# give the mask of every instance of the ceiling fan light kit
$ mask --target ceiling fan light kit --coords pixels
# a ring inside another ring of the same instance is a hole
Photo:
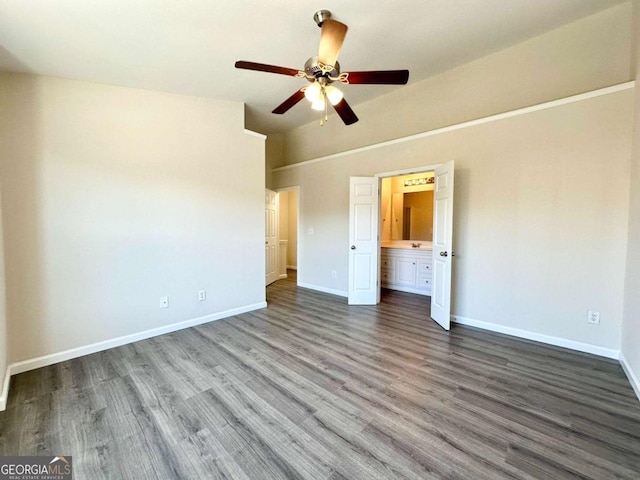
[[[332,106],[337,105],[344,97],[343,92],[337,88],[333,86],[328,86],[324,88],[325,94],[327,99],[328,99]]]
[[[403,85],[408,82],[409,70],[341,72],[337,58],[348,29],[347,25],[332,19],[330,10],[320,10],[314,14],[314,21],[322,29],[319,47],[318,56],[311,57],[305,62],[304,70],[300,70],[246,61],[236,61],[235,68],[259,71],[303,78],[309,81],[310,85],[303,87],[273,110],[273,114],[284,114],[304,98],[310,101],[312,109],[322,111],[321,124],[328,120],[327,108],[329,103],[347,126],[359,120],[344,98],[343,92],[330,83],[339,82],[345,85],[350,84],[372,84]]]
[[[318,100],[320,98],[322,91],[322,86],[317,82],[315,82],[310,85],[304,88],[304,92],[306,99],[313,103],[313,102]]]

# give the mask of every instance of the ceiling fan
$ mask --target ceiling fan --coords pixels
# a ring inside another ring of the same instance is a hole
[[[300,89],[271,112],[275,114],[284,114],[304,98],[310,101],[314,110],[318,110],[323,112],[321,124],[328,119],[327,108],[329,103],[347,126],[358,121],[358,118],[345,99],[343,93],[337,88],[331,84],[337,81],[343,84],[372,84],[403,85],[407,83],[409,75],[409,70],[363,71],[345,72],[341,73],[337,58],[348,29],[347,25],[332,19],[329,10],[320,10],[314,14],[314,20],[322,30],[321,35],[318,55],[310,58],[306,62],[302,70],[246,61],[239,61],[235,63],[235,68],[259,71],[303,78],[312,83]]]

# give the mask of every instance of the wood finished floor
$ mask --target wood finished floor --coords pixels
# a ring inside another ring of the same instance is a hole
[[[617,362],[464,327],[445,332],[428,319],[428,298],[386,290],[381,305],[374,307],[348,307],[345,299],[295,287],[290,278],[268,287],[268,308],[13,376],[7,411],[0,413],[0,455],[73,455],[75,479],[212,479],[216,478],[253,479],[304,478],[315,479],[590,479],[640,479],[640,405]]]

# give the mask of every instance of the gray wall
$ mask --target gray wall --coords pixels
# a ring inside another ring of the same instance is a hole
[[[635,378],[636,392],[640,398],[640,188],[640,95],[636,95],[634,103],[635,113],[635,121],[633,133],[633,149],[630,178],[631,186],[629,204],[629,231],[627,255],[623,332],[622,337],[622,353],[628,369]],[[640,1],[635,0],[633,4],[634,10],[633,15],[635,31],[634,42],[634,63],[636,80],[640,71]]]
[[[244,107],[237,103],[28,75],[4,74],[0,76],[4,138],[0,155],[10,362],[18,362],[264,302],[264,140],[244,133]],[[160,296],[169,296],[169,309],[159,309]],[[198,302],[197,290],[207,289],[207,301]]]
[[[454,247],[456,255],[453,283],[453,315],[614,350],[620,346],[628,215],[629,165],[633,90],[628,90],[502,120],[277,171],[273,175],[277,186],[300,185],[301,249],[299,281],[304,284],[345,293],[348,288],[348,229],[349,177],[373,174],[455,161]],[[601,325],[586,325],[587,309],[601,311]],[[331,279],[331,270],[338,271],[338,279]]]
[[[6,400],[7,393],[4,389],[5,373],[7,369],[9,359],[7,329],[6,306],[6,293],[5,276],[3,238],[2,203],[2,191],[0,186],[0,409],[4,407]],[[1,132],[1,124],[0,127],[0,142],[4,141]]]
[[[346,128],[334,113],[320,130],[315,117],[310,114],[313,121],[286,134],[284,143],[283,164],[289,164],[463,122],[621,83],[631,79],[630,49],[631,7],[628,2],[544,34],[512,47],[461,66],[421,82],[409,80],[409,84],[381,97],[353,107],[361,121]],[[367,86],[343,86],[347,100],[351,89],[368,88]],[[272,167],[282,166],[278,161],[273,161]]]

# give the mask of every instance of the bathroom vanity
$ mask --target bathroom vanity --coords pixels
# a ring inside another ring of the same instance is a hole
[[[431,296],[432,290],[432,242],[423,242],[398,241],[394,242],[384,242],[381,246],[381,287],[422,295]]]

